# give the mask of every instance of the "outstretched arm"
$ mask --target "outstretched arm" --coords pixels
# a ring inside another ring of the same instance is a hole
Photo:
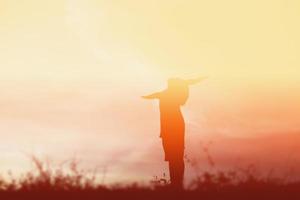
[[[162,92],[158,92],[148,95],[142,96],[142,98],[147,99],[156,99],[160,97],[160,93]]]
[[[190,79],[186,80],[187,84],[190,85],[196,84],[208,78],[209,77],[201,77],[194,79]]]

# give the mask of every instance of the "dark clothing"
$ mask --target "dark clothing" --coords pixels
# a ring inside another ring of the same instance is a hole
[[[176,79],[169,81],[168,89],[167,89],[159,93],[156,93],[149,97],[159,98],[160,118],[160,123],[161,127],[160,135],[165,155],[165,161],[169,161],[169,170],[170,174],[171,184],[174,188],[182,188],[184,175],[184,146],[185,128],[185,124],[183,116],[181,112],[181,106],[185,104],[189,96],[188,85],[185,81],[178,79]]]
[[[181,112],[180,107],[176,102],[172,102],[172,99],[169,98],[169,94],[162,93],[160,97],[160,120],[161,128],[160,137],[162,138],[162,142],[165,154],[165,160],[167,161],[174,160],[183,159],[184,151],[184,140],[185,124],[184,119]]]
[[[185,169],[184,161],[182,158],[181,160],[169,161],[169,169],[171,184],[175,189],[181,189],[183,186],[184,171]]]

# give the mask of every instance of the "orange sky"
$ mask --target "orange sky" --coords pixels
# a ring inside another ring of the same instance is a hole
[[[164,88],[169,77],[178,76],[185,78],[192,78],[198,75],[208,75],[209,79],[191,89],[191,95],[187,105],[183,110],[187,121],[187,141],[206,141],[220,137],[241,138],[264,136],[271,134],[287,134],[299,132],[300,112],[300,61],[299,57],[300,51],[300,3],[296,0],[263,0],[243,1],[233,0],[193,1],[171,0],[161,1],[115,0],[111,1],[97,0],[29,0],[25,1],[11,0],[0,0],[0,109],[0,134],[2,138],[0,144],[0,172],[9,169],[21,171],[30,167],[26,153],[52,157],[57,161],[77,156],[85,166],[109,166],[108,181],[123,180],[147,180],[153,175],[163,173],[162,151],[159,139],[159,119],[157,103],[142,100],[140,96]],[[189,153],[197,157],[198,151],[190,148]],[[145,166],[140,171],[132,170],[135,166]]]

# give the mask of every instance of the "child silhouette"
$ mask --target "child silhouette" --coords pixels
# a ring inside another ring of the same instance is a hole
[[[149,99],[159,99],[160,117],[160,135],[165,155],[165,161],[169,161],[169,170],[171,182],[171,186],[178,188],[182,188],[183,184],[184,172],[184,146],[185,124],[183,116],[181,112],[181,108],[186,102],[189,96],[189,86],[197,83],[205,79],[205,77],[201,77],[201,78],[186,80],[178,78],[172,78],[168,80],[168,86],[165,90],[148,95],[142,98]]]

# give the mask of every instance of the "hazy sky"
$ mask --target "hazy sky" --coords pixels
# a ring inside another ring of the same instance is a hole
[[[189,0],[153,0],[149,1],[131,0],[0,0],[0,145],[0,170],[12,169],[18,171],[28,168],[28,159],[25,154],[35,154],[61,160],[76,156],[89,166],[109,167],[108,180],[137,179],[148,179],[141,174],[162,174],[163,158],[159,138],[159,119],[157,103],[143,100],[139,96],[164,88],[167,78],[177,76],[187,78],[203,75],[210,76],[204,83],[191,88],[191,97],[184,110],[187,123],[187,140],[205,140],[205,138],[230,137],[254,137],[276,133],[288,134],[300,131],[300,56],[300,0],[254,0],[250,1],[230,0],[193,1]],[[134,170],[134,166],[143,166],[140,171]]]

